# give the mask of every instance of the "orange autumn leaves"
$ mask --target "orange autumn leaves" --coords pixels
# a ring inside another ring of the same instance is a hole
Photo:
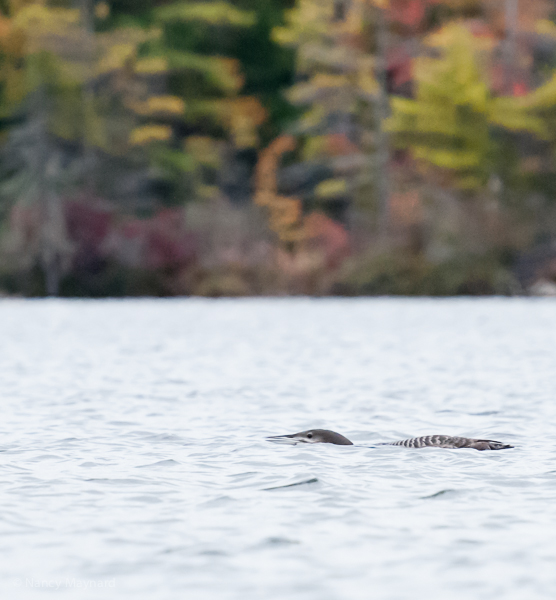
[[[255,186],[255,203],[267,209],[270,228],[275,232],[281,242],[288,245],[296,245],[303,244],[307,247],[318,248],[317,252],[325,261],[329,267],[336,267],[347,254],[349,245],[348,236],[343,227],[322,213],[314,211],[304,216],[301,200],[295,197],[287,197],[278,193],[277,174],[282,156],[286,153],[296,149],[296,139],[290,135],[282,135],[273,141],[266,149],[261,152],[256,171]]]
[[[296,145],[295,137],[288,135],[282,135],[273,141],[266,149],[262,151],[256,168],[255,183],[256,190],[254,200],[257,205],[266,207],[269,214],[269,226],[277,235],[282,242],[297,242],[303,238],[303,222],[301,201],[297,198],[278,195],[277,184],[277,173],[282,155],[295,149]]]

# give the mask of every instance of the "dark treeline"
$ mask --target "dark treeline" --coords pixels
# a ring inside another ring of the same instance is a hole
[[[509,0],[113,0],[0,0],[0,293],[61,296],[328,294],[556,294],[556,29],[550,2]]]

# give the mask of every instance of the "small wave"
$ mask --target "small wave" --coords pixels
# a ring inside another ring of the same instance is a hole
[[[263,491],[267,491],[279,489],[289,488],[304,485],[316,483],[318,482],[318,478],[314,477],[316,478],[310,478],[310,479],[285,485],[272,487],[268,488],[264,488]]]

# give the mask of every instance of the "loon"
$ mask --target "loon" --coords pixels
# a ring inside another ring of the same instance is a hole
[[[513,448],[513,446],[496,441],[490,440],[448,436],[446,435],[432,435],[378,444],[383,445],[402,446],[408,448],[416,448],[433,447],[449,449],[472,448],[480,451],[489,450],[497,450]],[[339,445],[354,445],[351,441],[342,435],[330,430],[320,429],[313,429],[293,434],[267,437],[266,439],[273,442],[290,444],[307,443],[327,443]]]

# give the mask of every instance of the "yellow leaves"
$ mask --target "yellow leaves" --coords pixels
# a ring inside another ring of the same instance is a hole
[[[189,3],[180,2],[158,9],[155,14],[162,20],[172,20],[177,19],[185,21],[200,21],[214,25],[230,25],[240,27],[248,27],[255,24],[255,15],[250,12],[240,10],[225,2],[208,2]]]
[[[287,26],[274,28],[272,35],[273,40],[280,44],[287,45],[298,45],[314,39],[318,39],[328,34],[332,33],[333,26],[334,6],[333,0],[299,0],[296,7],[286,12],[286,16]]]
[[[327,148],[327,136],[323,135],[316,135],[308,137],[308,138],[303,148],[303,158],[306,160],[312,160],[324,154]]]
[[[423,59],[417,62],[415,71],[419,86],[418,98],[423,103],[428,103],[431,114],[426,118],[431,121],[437,110],[437,119],[447,121],[442,117],[441,106],[467,107],[475,113],[483,113],[491,124],[515,131],[528,131],[542,137],[546,137],[546,128],[537,113],[552,109],[556,104],[556,74],[542,86],[522,97],[493,97],[478,68],[476,59],[477,51],[488,47],[462,26],[454,23],[443,28],[436,34],[429,36],[428,41],[430,45],[443,48],[445,54],[439,59]],[[403,112],[408,110],[409,104],[397,104],[397,108]],[[552,29],[547,24],[544,29]]]
[[[344,75],[336,75],[324,73],[319,73],[312,78],[312,84],[317,88],[338,88],[343,86],[349,84],[349,79]]]
[[[315,104],[300,118],[299,123],[300,130],[309,130],[313,128],[318,126],[324,118],[326,114],[325,108],[321,105]]]
[[[171,127],[163,125],[146,125],[135,129],[131,132],[130,139],[130,145],[145,145],[152,142],[169,140],[172,136],[172,131]]]
[[[492,99],[489,110],[489,119],[492,124],[514,131],[528,131],[534,133],[541,138],[546,138],[548,132],[541,119],[528,111],[524,109],[526,98],[501,97]]]
[[[217,169],[221,166],[222,144],[230,144],[231,137],[237,149],[258,146],[258,128],[267,118],[267,112],[256,97],[237,97],[244,83],[239,60],[213,54],[209,47],[205,53],[185,52],[168,47],[168,39],[161,34],[171,20],[187,21],[180,26],[186,32],[203,27],[200,45],[207,39],[205,26],[222,28],[225,35],[231,27],[247,27],[255,24],[255,13],[239,10],[229,1],[174,1],[154,11],[159,28],[109,26],[98,31],[88,30],[79,10],[51,7],[81,5],[71,0],[9,0],[11,18],[0,17],[0,85],[2,110],[8,113],[40,86],[48,100],[48,132],[54,136],[72,140],[86,147],[98,147],[109,154],[120,155],[131,151],[133,157],[155,167],[162,176],[176,179],[184,189],[191,187],[197,195],[215,196],[216,188],[203,185],[210,171],[204,168]],[[193,124],[197,130],[227,138],[218,141],[206,135],[190,136],[172,127],[179,120]],[[91,4],[97,20],[109,17],[111,1],[95,0]],[[177,95],[168,95],[166,86],[169,73],[175,75]],[[275,214],[276,223],[291,220],[291,212],[283,208]]]
[[[161,73],[167,72],[168,68],[168,61],[163,57],[150,57],[137,60],[135,64],[135,72],[139,74],[146,75]]]
[[[267,118],[267,112],[257,99],[253,97],[242,97],[235,99],[221,100],[209,102],[201,102],[199,106],[195,107],[194,103],[190,103],[192,112],[202,109],[204,115],[209,113],[229,129],[234,140],[236,147],[241,148],[256,146],[258,142],[257,129]],[[130,105],[135,112],[143,116],[152,117],[167,115],[182,116],[186,108],[185,102],[180,98],[173,96],[154,96],[142,102],[135,102]],[[220,160],[217,147],[211,142],[211,138],[201,137],[188,138],[186,145],[186,150],[197,157],[201,163],[217,166]],[[170,139],[172,133],[170,127],[159,125],[145,125],[134,130],[130,137],[130,144],[135,145],[141,145],[156,141],[164,141]]]
[[[243,97],[234,100],[229,103],[229,113],[228,120],[235,144],[239,148],[255,147],[258,143],[257,127],[264,123],[267,117],[267,113],[265,109],[255,97]]]
[[[420,83],[420,93],[434,101],[435,97],[449,98],[452,103],[469,106],[476,112],[486,112],[490,94],[489,89],[477,65],[476,54],[479,44],[476,38],[463,26],[453,23],[427,38],[428,44],[443,47],[443,58],[423,58],[415,62],[415,77]]]
[[[76,9],[51,8],[40,2],[31,3],[14,7],[11,20],[0,17],[0,43],[8,54],[15,57],[19,57],[55,47],[64,36],[70,35],[75,38],[79,30],[80,12]]]
[[[200,72],[215,86],[227,93],[234,93],[240,90],[243,85],[243,76],[241,75],[239,62],[235,59],[224,57],[210,56],[206,56],[190,53],[171,51],[166,52],[169,69],[191,70]]]
[[[358,53],[354,52],[354,48],[350,48],[341,45],[327,46],[317,42],[311,41],[300,46],[297,52],[297,71],[311,73],[315,68],[328,69],[337,72],[353,71],[357,66]]]
[[[524,96],[516,97],[507,97],[497,98],[493,100],[490,114],[490,118],[493,123],[513,131],[527,131],[533,133],[541,139],[548,140],[554,142],[556,134],[554,118],[556,114],[556,73],[553,73],[550,79],[537,89],[530,92]]]
[[[290,19],[309,24],[322,20],[330,21],[333,17],[334,11],[334,4],[329,0],[301,0],[297,9],[293,9],[290,14]]]
[[[106,51],[110,46],[120,44],[133,44],[137,46],[149,41],[153,42],[159,40],[162,34],[162,30],[157,27],[152,27],[148,29],[144,29],[140,27],[123,27],[116,29],[107,31],[103,33],[96,33],[95,37],[97,41],[101,53]]]
[[[13,18],[13,27],[28,30],[32,28],[34,34],[41,33],[48,31],[54,32],[58,29],[80,24],[80,11],[76,9],[53,8],[37,3],[33,3],[18,11]]]
[[[18,2],[11,5],[12,19],[0,18],[0,44],[5,54],[0,75],[3,86],[3,98],[12,106],[23,100],[30,90],[46,81],[60,89],[73,87],[80,81],[81,71],[67,59],[67,54],[83,52],[84,43],[80,36],[79,11],[71,9],[49,8],[45,2]]]
[[[95,51],[97,56],[94,66],[94,72],[99,75],[121,70],[132,65],[136,73],[147,74],[155,73],[165,70],[166,62],[162,63],[158,58],[137,59],[139,45],[145,42],[155,40],[161,35],[161,31],[155,28],[147,30],[130,27],[95,35],[97,46]]]
[[[476,63],[476,40],[465,27],[452,23],[428,38],[429,43],[444,46],[443,58],[421,58],[415,62],[415,78],[420,84],[420,95],[434,101],[440,97],[449,98],[451,102],[461,105],[469,105],[476,111],[485,113],[489,94],[489,90]]]
[[[415,158],[425,160],[441,168],[453,170],[465,170],[475,168],[481,166],[481,162],[484,158],[481,152],[473,149],[468,150],[446,149],[440,148],[436,149],[429,146],[422,146],[416,145],[413,148]]]
[[[236,92],[240,90],[243,85],[244,79],[241,70],[239,61],[233,58],[221,57],[211,57],[206,61],[209,66],[209,73],[212,80],[222,87],[223,90],[229,92]]]
[[[554,109],[556,106],[556,73],[553,73],[550,79],[544,84],[535,90],[520,98],[516,98],[515,100],[518,105],[525,107],[530,110],[538,111]]]
[[[97,74],[102,74],[122,69],[126,64],[135,59],[136,53],[136,46],[132,43],[122,43],[111,46],[98,63],[95,70]]]
[[[220,148],[218,143],[213,138],[206,136],[191,136],[186,139],[185,146],[186,152],[192,155],[198,163],[207,166],[214,168],[218,168],[220,165]]]
[[[386,128],[396,134],[398,145],[411,148],[414,158],[441,169],[455,172],[458,186],[466,188],[480,183],[483,179],[482,174],[491,146],[488,136],[487,118],[492,100],[487,86],[483,81],[476,63],[472,36],[463,27],[450,26],[433,40],[435,44],[446,44],[441,58],[422,58],[415,66],[415,76],[418,84],[416,100],[396,98],[392,102],[392,117],[386,122]]]
[[[188,102],[187,111],[187,116],[191,121],[210,118],[224,126],[231,134],[237,148],[253,147],[258,145],[258,139],[257,128],[267,120],[267,111],[256,97],[245,96],[218,100],[205,100],[196,102],[192,101]]]
[[[535,29],[536,33],[554,38],[556,38],[556,24],[553,22],[545,19],[541,19],[536,21],[535,25]]]
[[[157,113],[164,113],[178,115],[183,114],[185,107],[185,103],[181,98],[174,96],[169,95],[165,96],[156,96],[150,97],[147,101],[147,109],[150,114]]]
[[[45,2],[33,2],[19,5],[8,26],[0,27],[0,32],[4,32],[5,36],[0,35],[0,41],[7,52],[10,60],[19,61],[24,55],[28,62],[32,56],[48,53],[52,72],[44,75],[43,80],[55,78],[59,84],[68,84],[73,85],[95,75],[100,75],[121,69],[132,63],[136,58],[138,45],[145,41],[156,38],[160,31],[129,27],[103,33],[99,33],[93,36],[83,29],[80,11],[76,9],[52,8]],[[28,77],[30,87],[41,82]]]
[[[328,179],[321,182],[315,187],[315,195],[322,200],[333,199],[343,195],[347,192],[347,182],[343,179],[332,178],[334,179]]]
[[[363,96],[375,96],[379,91],[380,87],[377,81],[374,73],[375,63],[374,57],[370,56],[364,56],[359,60],[358,71],[358,78],[357,85],[359,89],[363,94]]]
[[[295,104],[310,104],[315,102],[324,100],[332,95],[335,96],[344,89],[354,87],[354,81],[349,75],[339,75],[324,73],[317,73],[308,82],[295,85],[289,90],[287,94],[290,101]]]
[[[339,12],[337,0],[298,0],[295,8],[286,12],[287,25],[275,28],[272,33],[273,40],[280,44],[301,47],[305,44],[317,41],[322,42],[324,47],[332,47],[339,42],[341,44],[348,40],[354,41],[363,33],[367,20],[366,16],[372,0],[351,0],[345,3]],[[387,5],[389,0],[383,0],[382,4]],[[376,0],[375,4],[381,1]]]
[[[183,115],[185,108],[185,102],[179,97],[168,95],[163,96],[152,96],[142,102],[136,102],[130,103],[130,107],[138,114],[145,116],[178,115],[179,116]]]
[[[94,12],[97,19],[103,20],[107,18],[110,14],[110,7],[107,2],[101,1],[95,5]]]
[[[394,134],[394,139],[399,146],[411,149],[413,156],[422,163],[453,173],[458,187],[469,189],[483,185],[487,181],[488,165],[495,145],[489,133],[493,125],[515,131],[527,131],[542,136],[542,121],[528,110],[535,104],[552,103],[556,102],[556,79],[528,96],[520,98],[497,98],[493,97],[478,66],[476,56],[480,46],[470,32],[460,25],[451,24],[427,40],[430,44],[442,49],[441,57],[420,59],[415,66],[417,89],[416,100],[392,98],[392,115],[385,127]]]
[[[496,41],[493,37],[481,36],[474,36],[461,22],[453,21],[427,36],[425,40],[425,44],[431,47],[440,48],[451,48],[455,46],[462,48],[471,48],[475,51],[482,50],[491,50],[495,45]]]
[[[395,131],[396,129],[391,126],[393,120],[400,119],[404,117],[417,116],[421,110],[417,103],[413,100],[394,96],[391,99],[392,119],[386,122],[386,126],[390,125],[387,130]]]
[[[352,0],[351,4],[347,10],[344,20],[340,20],[337,24],[341,32],[351,35],[357,35],[363,32],[366,22],[366,16],[368,16],[368,8],[369,0]]]
[[[298,32],[292,28],[282,27],[277,27],[272,30],[271,39],[278,44],[286,46],[290,46],[295,45],[298,39]]]
[[[492,125],[511,131],[524,131],[548,139],[550,129],[542,117],[542,112],[556,108],[556,75],[540,88],[523,97],[493,97],[477,65],[477,53],[483,47],[462,25],[450,24],[428,39],[429,44],[442,49],[441,57],[420,59],[415,66],[417,92],[415,100],[392,98],[392,116],[386,123],[387,129],[395,134],[394,138],[399,146],[411,149],[413,156],[424,164],[452,173],[459,188],[472,189],[484,185],[488,178],[488,164],[495,148],[491,133]]]
[[[147,30],[136,27],[127,27],[95,35],[95,51],[94,72],[99,75],[121,70],[132,65],[136,71],[145,74],[151,73],[157,65],[150,63],[148,59],[137,59],[138,47],[145,42],[157,40],[161,34],[160,29],[152,28]]]
[[[374,57],[369,53],[370,40],[368,35],[370,27],[367,17],[369,12],[369,0],[352,0],[340,3],[336,0],[298,0],[295,8],[287,13],[287,27],[273,29],[274,39],[281,43],[297,46],[297,71],[304,77],[287,90],[287,98],[292,104],[307,106],[307,110],[297,122],[297,132],[315,135],[315,130],[326,131],[338,114],[349,115],[362,114],[375,101],[380,88],[375,75],[376,66]],[[315,147],[307,148],[307,153],[319,152]]]

